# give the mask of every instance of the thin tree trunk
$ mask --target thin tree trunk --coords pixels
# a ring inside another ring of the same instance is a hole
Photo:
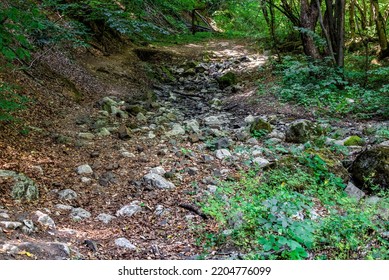
[[[350,33],[351,39],[354,41],[356,33],[355,16],[355,0],[351,0],[349,6],[349,17]]]

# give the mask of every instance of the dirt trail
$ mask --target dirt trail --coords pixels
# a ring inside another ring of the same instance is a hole
[[[156,99],[153,106],[144,108],[150,112],[143,111],[145,119],[134,113],[129,113],[129,119],[101,113],[101,99],[110,95],[119,109],[130,101],[125,88],[133,90],[141,76],[132,72],[141,64],[130,50],[110,57],[90,58],[84,60],[84,66],[97,77],[113,86],[100,94],[85,97],[81,105],[66,104],[58,112],[56,120],[41,120],[47,125],[32,132],[17,143],[5,140],[1,142],[2,154],[0,158],[0,169],[13,170],[25,173],[40,185],[40,198],[36,203],[15,202],[9,197],[13,180],[1,176],[2,192],[0,212],[5,214],[0,220],[20,222],[15,230],[5,224],[0,225],[0,259],[63,258],[102,259],[182,259],[191,258],[201,253],[201,247],[197,243],[197,227],[212,229],[218,227],[213,221],[202,218],[196,210],[195,204],[214,181],[214,170],[223,170],[224,163],[218,160],[206,160],[213,153],[197,147],[203,145],[206,137],[200,133],[197,140],[194,131],[165,137],[175,123],[196,119],[202,124],[202,118],[215,114],[220,115],[228,105],[222,101],[238,90],[249,92],[253,90],[253,82],[245,78],[253,74],[266,59],[242,42],[232,41],[213,41],[204,43],[165,47],[150,48],[158,55],[146,60],[157,68],[162,58],[175,80],[155,85]],[[159,189],[145,183],[143,177],[151,168],[161,166],[168,172],[164,177],[176,186],[172,189]],[[231,70],[238,74],[238,87],[220,91],[215,76]],[[205,67],[215,67],[214,77],[210,78],[211,69],[196,82],[196,73],[183,73],[181,67],[189,68],[187,61],[204,62]],[[119,139],[116,132],[122,125],[137,127],[131,130],[129,139]],[[55,227],[44,227],[35,212],[40,211],[53,219]],[[136,205],[136,213],[130,216],[121,216],[118,212],[124,205]],[[87,164],[93,169],[93,174],[77,174],[76,167]],[[114,243],[117,238],[126,238],[134,247],[126,248]],[[188,96],[201,88],[205,90],[208,86],[212,89],[199,97]],[[35,224],[31,233],[23,232],[24,224],[30,220]],[[102,213],[113,219],[106,224],[96,218]],[[61,191],[69,189],[75,192],[61,198]],[[102,127],[111,132],[106,137],[99,133]],[[181,92],[181,96],[165,96],[172,91]],[[194,110],[194,104],[205,103],[202,108]],[[92,133],[91,139],[83,133]],[[81,208],[89,213],[77,212]],[[227,121],[234,119],[232,113]]]

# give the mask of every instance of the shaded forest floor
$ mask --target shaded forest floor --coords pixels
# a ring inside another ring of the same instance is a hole
[[[0,169],[24,173],[39,185],[40,199],[30,202],[12,200],[11,193],[12,180],[0,177],[0,212],[9,216],[6,220],[20,222],[31,219],[36,226],[33,233],[27,234],[18,229],[8,229],[0,224],[0,259],[52,259],[59,258],[82,259],[188,259],[195,258],[204,252],[200,231],[218,232],[219,228],[217,222],[201,215],[196,205],[209,190],[209,185],[216,185],[215,177],[224,180],[238,178],[241,170],[248,167],[215,158],[214,152],[205,149],[212,137],[224,138],[223,124],[227,132],[240,127],[248,115],[274,116],[285,121],[300,119],[313,119],[312,113],[305,108],[288,104],[280,104],[274,96],[267,94],[257,97],[258,67],[266,62],[267,57],[257,51],[250,42],[238,40],[217,40],[193,44],[124,49],[119,53],[107,57],[99,53],[84,53],[77,58],[77,62],[65,60],[54,53],[46,54],[45,63],[31,70],[32,79],[24,74],[16,74],[19,82],[33,101],[18,125],[8,124],[0,128]],[[236,86],[220,90],[212,77],[191,73],[205,62],[205,72],[215,68],[215,73],[233,71],[237,77]],[[151,168],[163,166],[165,178],[176,188],[162,189],[146,183],[144,178]],[[107,97],[115,101],[115,106],[129,116],[101,113]],[[206,133],[198,133],[188,123],[183,134],[174,124],[194,120],[208,129]],[[37,221],[36,210],[47,214],[55,221],[55,227],[45,227]],[[356,127],[367,124],[345,119],[338,121],[338,127]],[[126,216],[117,213],[125,205],[135,205],[136,213]],[[86,164],[94,171],[90,174],[77,174],[77,167]],[[72,189],[78,196],[63,198],[58,194],[65,189]],[[122,247],[114,242],[119,238],[126,238],[134,247]],[[221,124],[209,125],[207,117],[222,117]],[[106,224],[97,218],[99,214],[111,215],[112,220]],[[76,215],[74,209],[85,209],[91,216]],[[205,90],[199,95],[197,85]]]

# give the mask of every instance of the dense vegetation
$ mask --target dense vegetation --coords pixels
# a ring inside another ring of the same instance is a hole
[[[291,102],[310,108],[318,116],[384,120],[389,117],[389,48],[387,34],[389,27],[389,2],[382,0],[293,0],[187,0],[183,1],[143,0],[85,0],[81,1],[65,0],[0,0],[0,72],[27,71],[33,64],[36,52],[51,49],[74,49],[93,46],[105,53],[113,52],[112,40],[137,44],[182,42],[206,38],[213,36],[232,36],[255,40],[260,49],[270,51],[269,60],[256,79],[258,83],[258,97],[264,94],[274,94],[283,102]],[[326,259],[384,259],[388,257],[387,242],[379,235],[389,224],[377,222],[376,208],[388,203],[387,194],[381,194],[385,198],[380,205],[365,204],[361,206],[344,194],[345,183],[330,171],[326,163],[314,153],[296,151],[292,154],[299,164],[281,166],[264,172],[259,176],[256,169],[243,173],[240,180],[231,182],[220,182],[221,187],[216,194],[202,202],[204,212],[216,218],[222,228],[233,220],[240,220],[241,224],[234,230],[206,234],[199,237],[199,242],[210,247],[228,245],[240,246],[246,253],[245,258],[256,259],[303,259],[307,258]],[[3,80],[0,73],[0,123],[14,121],[13,114],[25,108],[28,101],[12,82]],[[198,11],[204,16],[197,23],[205,28],[213,28],[222,34],[196,34],[191,25],[194,11]],[[315,216],[327,211],[333,214],[316,220]],[[310,143],[312,151],[321,149],[320,143]],[[251,135],[259,138],[264,135],[260,130]],[[381,132],[385,139],[389,139],[388,129]],[[342,154],[341,148],[333,147],[334,153]],[[229,199],[229,207],[225,207],[225,199]]]

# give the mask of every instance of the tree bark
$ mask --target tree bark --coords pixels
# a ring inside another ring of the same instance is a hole
[[[378,37],[380,48],[381,49],[380,53],[380,57],[383,58],[389,55],[388,43],[386,33],[385,27],[385,23],[381,13],[379,9],[379,5],[378,0],[371,0],[371,2],[376,29]]]
[[[308,3],[308,0],[300,0],[300,27],[304,29],[300,31],[303,45],[304,53],[308,56],[314,59],[320,59],[321,57],[319,50],[315,43],[312,35],[315,31],[316,26],[319,14],[318,8],[315,0],[313,0]]]

